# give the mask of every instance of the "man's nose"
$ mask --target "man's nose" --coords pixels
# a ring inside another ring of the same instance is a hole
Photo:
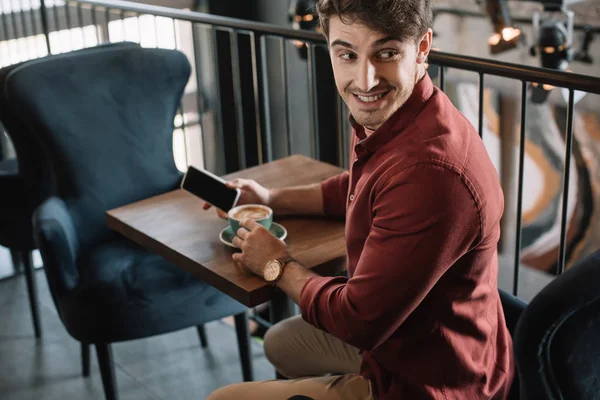
[[[356,78],[355,85],[361,92],[366,93],[368,92],[379,84],[379,79],[375,65],[368,59],[364,59],[359,65]]]

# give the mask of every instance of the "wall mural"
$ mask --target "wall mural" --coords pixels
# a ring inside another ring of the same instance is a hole
[[[521,259],[523,264],[552,274],[556,273],[559,253],[563,189],[564,158],[566,148],[565,137],[567,113],[566,106],[528,103],[526,130],[526,148],[524,174],[522,250]],[[574,117],[574,136],[569,189],[566,268],[600,247],[600,218],[594,211],[600,204],[600,192],[598,186],[600,182],[600,122],[597,114],[576,111]],[[499,93],[486,87],[484,98],[484,125],[483,138],[493,163],[498,171],[502,171],[500,137]],[[478,126],[478,88],[475,83],[448,83],[446,92],[474,126]],[[516,140],[513,146],[515,165],[518,165],[518,137],[520,129],[519,121],[515,121]],[[520,98],[515,96],[515,101],[520,103]]]

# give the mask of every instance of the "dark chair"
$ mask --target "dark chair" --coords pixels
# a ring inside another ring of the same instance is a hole
[[[600,251],[596,251],[573,266],[546,286],[529,304],[518,323],[515,336],[515,349],[517,369],[520,380],[521,399],[526,400],[540,399],[551,400],[563,399],[574,400],[585,400],[600,399]]]
[[[252,379],[246,307],[207,284],[182,271],[159,256],[149,252],[112,231],[106,225],[105,212],[109,209],[178,188],[182,175],[175,167],[172,149],[173,121],[185,86],[190,76],[190,66],[183,53],[169,50],[106,46],[94,51],[68,53],[26,63],[6,74],[3,84],[11,113],[21,126],[15,145],[18,154],[21,146],[32,141],[47,164],[47,168],[39,172],[55,193],[36,210],[33,218],[34,234],[42,256],[51,293],[61,319],[70,335],[81,342],[84,374],[89,374],[89,344],[95,345],[107,400],[117,398],[111,343],[142,338],[197,326],[203,347],[206,343],[202,324],[234,314],[244,380]]]
[[[35,142],[27,143],[27,134],[21,136],[20,132],[29,130],[25,122],[16,117],[12,111],[11,105],[4,89],[6,77],[14,70],[19,68],[26,63],[18,63],[0,70],[0,135],[2,135],[5,130],[17,149],[17,158],[4,159],[5,149],[0,147],[0,217],[0,245],[10,250],[13,264],[16,271],[22,267],[25,274],[31,312],[35,334],[37,338],[41,337],[41,326],[35,276],[33,266],[32,252],[36,249],[31,223],[34,210],[40,205],[42,201],[54,193],[51,176],[48,175],[49,167],[42,150]],[[96,51],[105,47],[139,47],[137,43],[125,42],[116,44],[104,45],[95,48],[78,50],[77,53],[83,52]]]
[[[16,272],[22,267],[25,274],[31,312],[35,334],[36,338],[41,338],[41,327],[32,255],[35,245],[32,232],[31,220],[34,204],[30,203],[24,179],[19,170],[17,159],[6,159],[0,157],[0,245],[9,249],[11,254],[13,264]],[[4,134],[0,125],[0,135]]]

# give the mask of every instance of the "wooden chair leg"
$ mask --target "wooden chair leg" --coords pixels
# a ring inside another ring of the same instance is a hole
[[[198,327],[197,325],[198,336],[199,334],[200,343],[202,348],[206,348],[208,345],[207,339],[206,330],[204,325],[199,325]]]
[[[41,327],[37,291],[33,266],[33,258],[31,252],[21,252],[21,259],[23,263],[24,270],[26,278],[28,292],[31,312],[36,339],[41,337]]]
[[[116,377],[111,344],[101,343],[96,343],[95,346],[102,379],[106,400],[118,400],[118,395]]]
[[[253,369],[251,357],[251,339],[248,327],[248,317],[247,312],[234,315],[236,333],[237,337],[240,358],[242,369],[243,380],[247,382],[253,381]]]
[[[81,342],[81,349],[82,369],[82,373],[83,377],[89,377],[90,375],[90,344]]]

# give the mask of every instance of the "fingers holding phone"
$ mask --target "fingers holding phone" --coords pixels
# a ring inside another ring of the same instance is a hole
[[[250,204],[260,204],[270,206],[269,201],[270,193],[268,189],[259,184],[255,181],[250,179],[235,179],[226,183],[227,187],[240,190],[240,197],[237,205]]]
[[[228,187],[223,179],[205,170],[201,170],[190,166],[183,179],[181,184],[181,188],[204,200],[203,209],[206,210],[213,206],[217,207],[219,216],[223,218],[227,218],[226,212],[237,205],[241,194],[241,190],[236,188]]]

